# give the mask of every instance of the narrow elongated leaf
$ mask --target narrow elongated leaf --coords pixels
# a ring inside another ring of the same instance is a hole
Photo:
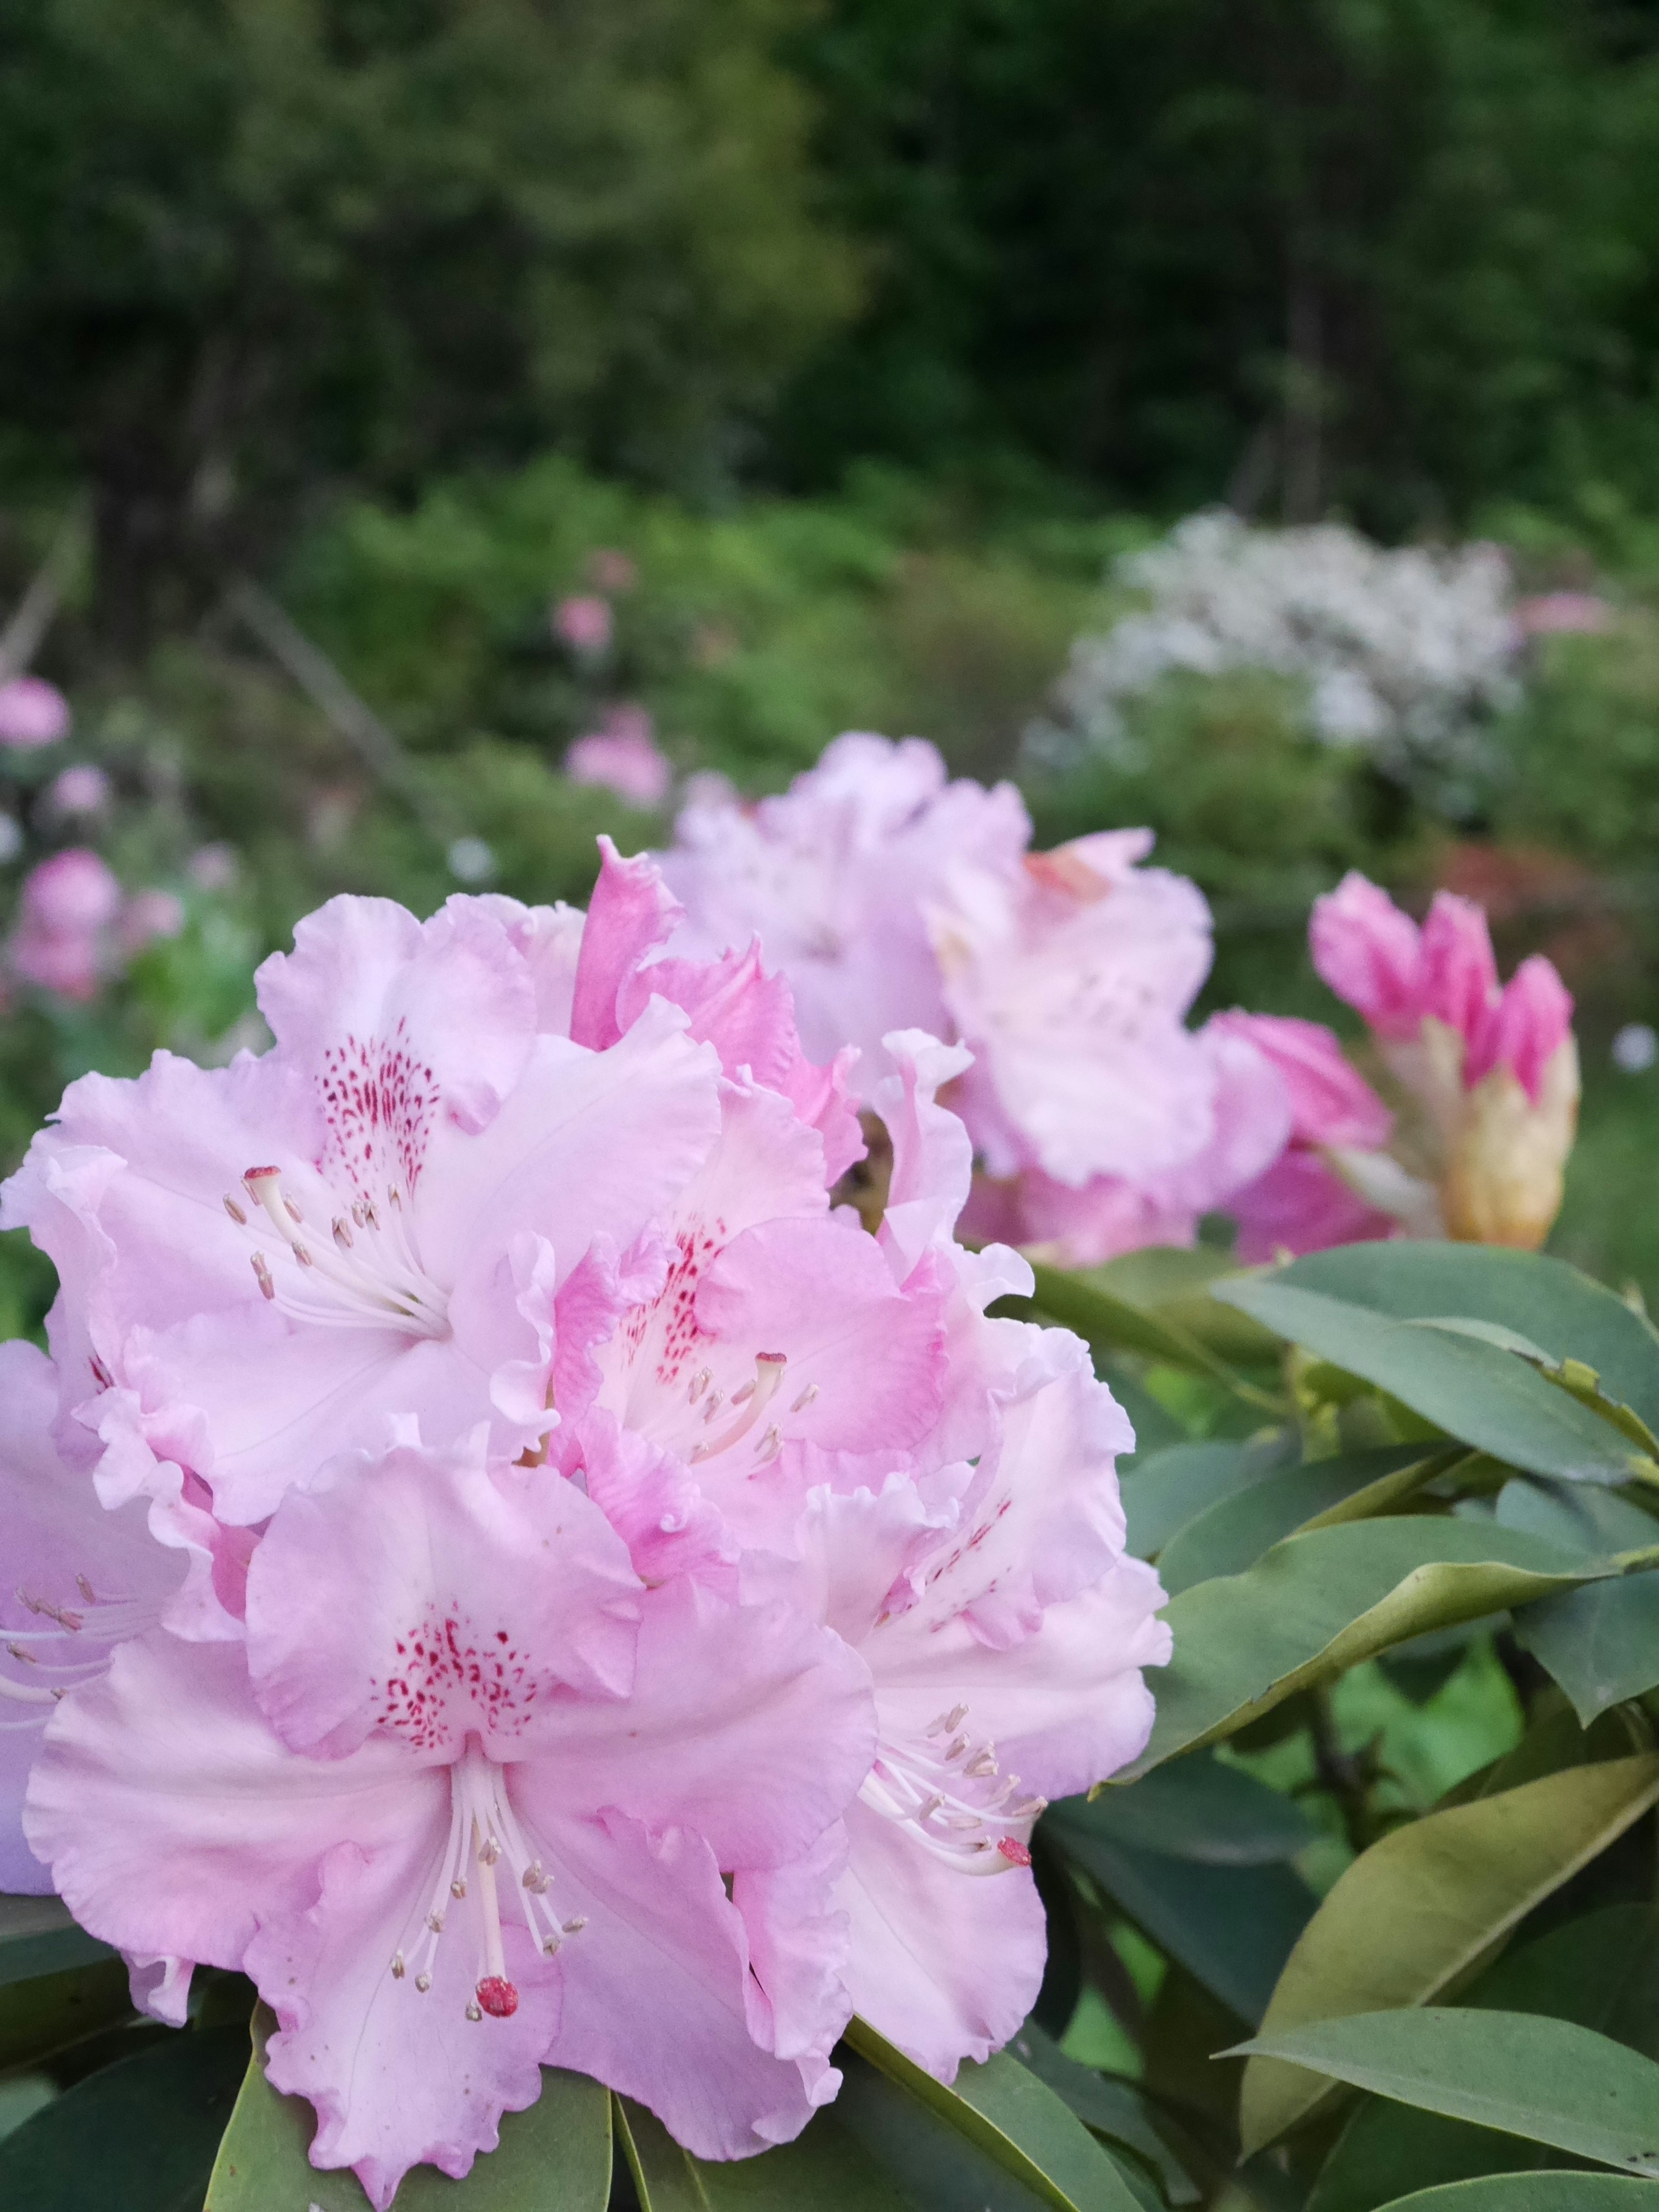
[[[1583,1726],[1611,1706],[1659,1686],[1659,1572],[1650,1571],[1589,1584],[1530,1605],[1516,1613],[1516,1638],[1539,1660],[1567,1695]]]
[[[544,2068],[542,2095],[526,2112],[503,2115],[498,2149],[478,2157],[465,2183],[458,2185],[428,2165],[413,2168],[398,2190],[399,2212],[603,2212],[610,2195],[611,2132],[608,2090],[585,2076]],[[279,2094],[265,2078],[263,2054],[276,2019],[262,2004],[254,2014],[252,2057],[247,2059],[247,2033],[237,2031],[244,2060],[240,2087],[207,2181],[204,2212],[366,2212],[368,2199],[352,2172],[313,2168],[307,2154],[317,2122],[307,2100]]]
[[[1195,2202],[1200,2192],[1147,2118],[1140,2094],[1132,2082],[1072,2060],[1032,2022],[1026,2023],[1008,2048],[1055,2092],[1091,2130],[1133,2153],[1158,2174],[1169,2202],[1175,2207]]]
[[[1308,1526],[1331,1526],[1389,1510],[1449,1462],[1449,1453],[1426,1451],[1420,1445],[1389,1448],[1279,1469],[1247,1488],[1226,1495],[1182,1527],[1161,1553],[1159,1577],[1172,1597],[1197,1582],[1243,1571],[1277,1542]]]
[[[1577,1360],[1596,1371],[1608,1396],[1630,1407],[1652,1431],[1659,1434],[1659,1334],[1644,1316],[1607,1288],[1560,1260],[1490,1246],[1401,1241],[1333,1249],[1295,1261],[1274,1279],[1404,1320],[1455,1316],[1487,1322],[1532,1342],[1556,1363]]]
[[[1056,2094],[1005,2051],[981,2066],[964,2063],[953,2088],[945,2087],[908,2059],[856,2016],[847,2031],[847,2041],[884,2075],[928,2107],[1056,2212],[1139,2212],[1138,2199],[1119,2169]]]
[[[697,2179],[696,2163],[648,2109],[621,2096],[612,2096],[612,2113],[617,2142],[623,2151],[633,2179],[642,2212],[708,2212],[708,2201]]]
[[[1506,1483],[1496,1503],[1496,1516],[1501,1524],[1530,1532],[1583,1557],[1607,1557],[1651,1549],[1659,1543],[1659,1520],[1645,1510],[1629,1491],[1617,1491],[1601,1485],[1576,1484],[1522,1474]],[[1652,1498],[1656,1494],[1644,1486],[1638,1495]]]
[[[1138,1268],[1121,1261],[1077,1273],[1039,1264],[1035,1267],[1034,1304],[1053,1320],[1073,1329],[1097,1351],[1134,1352],[1203,1373],[1239,1388],[1238,1365],[1272,1362],[1278,1352],[1272,1334],[1229,1305],[1218,1305],[1210,1295],[1208,1279],[1159,1280],[1160,1272],[1150,1255],[1133,1255]],[[1214,1255],[1200,1255],[1206,1267]]]
[[[1618,1483],[1636,1476],[1659,1480],[1659,1468],[1612,1424],[1556,1386],[1526,1361],[1486,1341],[1413,1321],[1398,1321],[1300,1287],[1275,1276],[1231,1281],[1218,1286],[1217,1295],[1335,1365],[1377,1386],[1448,1433],[1513,1466],[1547,1475]]]
[[[37,2058],[103,2028],[114,2026],[131,2014],[127,1972],[120,1960],[113,1959],[92,1966],[0,1986],[0,2070]]]
[[[1364,2014],[1259,2036],[1241,2051],[1272,2057],[1426,2110],[1477,2123],[1651,2179],[1659,2179],[1659,2065],[1600,2033],[1547,2015],[1450,2008],[1425,2008]]]
[[[1422,2006],[1448,1988],[1541,1900],[1607,1845],[1659,1798],[1659,1753],[1571,1769],[1428,1816],[1381,1839],[1343,1872],[1293,1949],[1263,2021],[1263,2035],[1277,2038],[1317,2021],[1382,2008]],[[1241,2100],[1241,2133],[1247,2152],[1259,2148],[1306,2115],[1327,2094],[1318,2078],[1267,2058],[1253,2058],[1246,2069]]]
[[[1091,1800],[1061,1800],[1050,1811],[1049,1820],[1074,1815],[1087,1830],[1104,1840],[1217,1867],[1259,1866],[1292,1859],[1320,1832],[1310,1818],[1294,1801],[1206,1751],[1153,1771],[1131,1787],[1104,1790]]]
[[[58,2098],[0,2142],[0,2205],[26,2212],[94,2212],[94,2208],[120,2207],[122,2212],[198,2212],[216,2146],[234,2102],[246,2050],[246,2033],[237,2027],[189,2031],[100,2069]]]
[[[1197,1584],[1172,1601],[1166,1615],[1174,1635],[1174,1659],[1153,1677],[1158,1713],[1148,1748],[1120,1779],[1129,1781],[1182,1751],[1217,1740],[1263,1714],[1295,1691],[1417,1635],[1473,1620],[1571,1587],[1601,1570],[1568,1558],[1542,1540],[1484,1522],[1437,1516],[1413,1516],[1339,1525],[1303,1533],[1276,1546],[1245,1573]]]
[[[1641,2212],[1654,2203],[1645,2181],[1612,2173],[1558,2173],[1504,2175],[1429,2189],[1395,2201],[1386,2212]]]
[[[1291,1949],[1316,1907],[1315,1894],[1287,1865],[1226,1867],[1201,1864],[1135,1848],[1096,1831],[1091,1817],[1098,1808],[1085,1801],[1069,1801],[1045,1815],[1045,1832],[1084,1867],[1146,1935],[1182,1964],[1243,2021],[1260,2021]]]
[[[0,1894],[0,1987],[37,1976],[57,1973],[80,1966],[113,1960],[117,1955],[110,1948],[86,1934],[76,1924],[60,1899],[54,1896],[21,1896]]]
[[[1046,2200],[929,2106],[920,2102],[858,2054],[843,2048],[839,2056],[843,2073],[842,2087],[833,2108],[834,2120],[872,2160],[888,2185],[901,2191],[918,2212],[1046,2212]],[[794,2212],[794,2203],[768,2199],[768,2211]],[[1159,2212],[1150,2182],[1145,2185],[1154,2201],[1143,2206],[1142,2212]]]

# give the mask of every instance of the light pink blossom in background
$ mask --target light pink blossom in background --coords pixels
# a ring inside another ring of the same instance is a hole
[[[102,770],[89,763],[78,763],[62,771],[50,787],[49,798],[52,807],[60,815],[73,815],[95,812],[106,804],[110,795],[109,780]]]
[[[575,783],[608,787],[635,806],[648,809],[661,806],[672,787],[673,766],[655,744],[653,720],[646,708],[627,702],[610,708],[602,730],[577,738],[568,750],[563,772]]]
[[[1561,591],[1522,598],[1516,604],[1513,615],[1522,636],[1604,632],[1612,626],[1615,611],[1607,601],[1595,594],[1581,592]]]
[[[637,567],[633,559],[624,552],[615,549],[598,549],[589,556],[587,569],[590,579],[599,591],[607,594],[623,594],[633,589],[638,581]]]
[[[234,848],[227,842],[214,842],[198,848],[187,862],[187,872],[191,881],[198,889],[210,892],[224,892],[234,887],[239,878],[240,866]]]
[[[605,652],[611,643],[614,625],[612,611],[607,599],[593,594],[568,595],[557,601],[551,609],[550,622],[555,635],[580,655],[597,655]]]
[[[9,967],[23,980],[71,1000],[88,1000],[95,994],[108,962],[107,936],[122,908],[120,885],[104,860],[88,848],[67,848],[39,865],[25,880],[20,897],[18,923],[6,951]]]
[[[69,706],[62,693],[48,681],[26,674],[0,683],[0,748],[29,750],[55,744],[68,733],[71,719]]]
[[[152,942],[178,937],[185,927],[186,917],[183,903],[175,894],[159,888],[149,888],[134,894],[125,904],[116,932],[122,951],[131,957]]]

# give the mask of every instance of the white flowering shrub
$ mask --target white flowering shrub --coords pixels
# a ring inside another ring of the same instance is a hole
[[[1443,551],[1415,547],[1386,550],[1340,523],[1285,530],[1255,528],[1224,510],[1191,515],[1158,544],[1118,562],[1114,580],[1148,599],[1101,635],[1079,638],[1056,696],[1062,720],[1032,732],[1033,750],[1050,756],[1081,746],[1112,750],[1126,741],[1125,707],[1175,672],[1219,678],[1248,669],[1272,672],[1305,687],[1307,723],[1318,739],[1333,745],[1368,749],[1396,765],[1451,750],[1464,733],[1519,698],[1511,576],[1502,551],[1484,543]]]

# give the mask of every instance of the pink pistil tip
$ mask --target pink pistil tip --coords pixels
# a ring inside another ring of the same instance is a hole
[[[1012,1864],[1018,1867],[1030,1868],[1032,1863],[1032,1855],[1028,1846],[1015,1837],[1005,1836],[999,1840],[996,1850]]]
[[[245,1171],[243,1181],[248,1182],[260,1181],[280,1175],[281,1169],[273,1165],[253,1166]]]
[[[490,1976],[479,1980],[476,1988],[477,1999],[482,2009],[492,2018],[510,2018],[517,2010],[520,2000],[519,1991],[512,1982],[503,1978]]]

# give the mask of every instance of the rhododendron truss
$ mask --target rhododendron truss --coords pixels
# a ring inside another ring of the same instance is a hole
[[[967,1072],[969,1054],[918,1031],[893,1034],[864,1095],[886,1126],[891,1180],[876,1235],[830,1194],[860,1148],[846,1054],[817,1066],[797,1042],[789,991],[750,948],[705,962],[668,957],[681,914],[653,867],[607,852],[589,915],[459,897],[425,925],[381,901],[335,900],[259,977],[273,1048],[212,1072],[162,1055],[141,1079],[76,1084],[5,1196],[60,1268],[52,1360],[15,1350],[20,1409],[0,1442],[0,1528],[21,1530],[27,1574],[6,1687],[9,1851],[28,1843],[82,1924],[127,1954],[141,2002],[177,2021],[195,1963],[246,1971],[277,2014],[269,2075],[317,2109],[316,2164],[354,2166],[378,2208],[417,2161],[460,2175],[557,2064],[638,2097],[701,2157],[741,2157],[792,2137],[839,2086],[830,2054],[854,2008],[941,2077],[1007,2039],[1034,2002],[1045,1950],[1029,1840],[1045,1798],[1087,1789],[1139,1753],[1152,1717],[1141,1669],[1169,1656],[1157,1577],[1126,1554],[1114,1461],[1133,1437],[1077,1339],[988,1313],[1031,1274],[1012,1251],[956,1241],[974,1167],[970,1137],[938,1095]]]

